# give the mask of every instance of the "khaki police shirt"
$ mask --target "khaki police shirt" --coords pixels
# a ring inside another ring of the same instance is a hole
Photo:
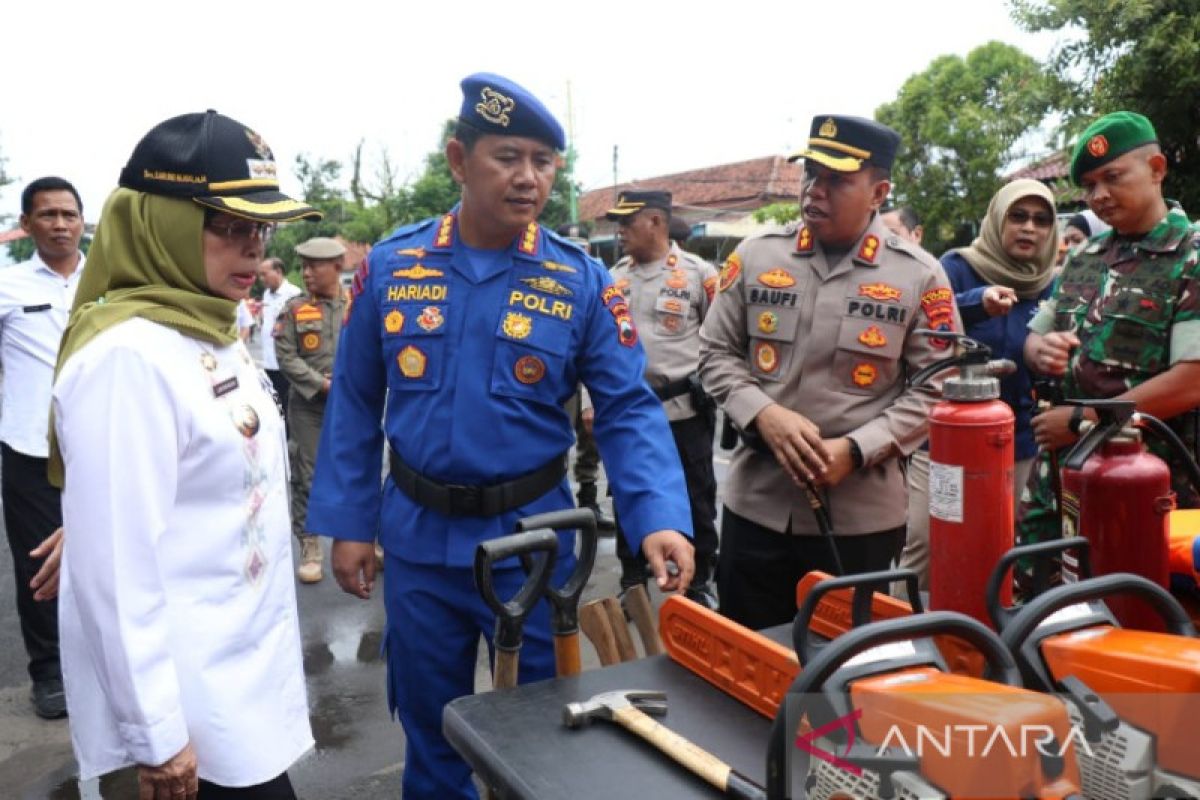
[[[699,331],[716,291],[717,270],[708,262],[671,244],[669,252],[660,260],[639,265],[629,257],[622,258],[612,269],[613,282],[625,296],[646,355],[646,381],[653,388],[658,389],[697,370],[699,358]],[[697,413],[688,393],[666,400],[663,405],[669,420],[674,421],[690,418]]]
[[[898,459],[914,451],[926,438],[929,412],[941,389],[939,380],[920,388],[905,388],[905,376],[951,353],[950,343],[912,334],[917,327],[962,330],[949,282],[939,263],[929,253],[892,235],[876,216],[858,242],[833,265],[806,227],[793,225],[744,240],[722,267],[718,295],[701,331],[701,377],[736,426],[747,427],[767,404],[776,403],[804,415],[819,427],[823,438],[851,437],[861,449],[865,464],[827,492],[834,529],[840,535],[866,534],[897,528],[906,522],[907,490]],[[734,452],[723,500],[734,512],[772,530],[812,535],[819,532],[805,497],[771,455],[758,453],[743,445]]]
[[[301,295],[288,301],[276,322],[273,337],[280,370],[285,374],[294,392],[305,401],[324,401],[321,392],[325,379],[331,376],[339,336],[347,304],[346,295],[339,290],[339,294],[332,299]]]

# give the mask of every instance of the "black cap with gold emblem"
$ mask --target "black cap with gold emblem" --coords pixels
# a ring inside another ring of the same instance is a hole
[[[896,131],[878,122],[860,117],[832,115],[819,115],[812,120],[809,140],[805,149],[789,157],[789,162],[801,159],[812,160],[834,170],[842,172],[856,172],[867,164],[891,170],[900,141],[900,136]]]
[[[620,220],[631,216],[642,210],[654,208],[665,211],[669,217],[672,206],[672,195],[669,191],[655,190],[648,190],[644,191],[626,191],[619,194],[616,207],[609,209],[606,213],[606,217],[611,220]]]
[[[275,159],[266,142],[253,130],[210,109],[204,113],[191,113],[169,119],[153,127],[136,146],[119,179],[119,186],[145,193],[190,199],[197,203],[235,216],[262,221],[286,221],[323,216],[319,211],[280,192]]]
[[[459,116],[460,121],[486,134],[526,137],[542,141],[561,151],[566,149],[565,135],[561,126],[551,113],[535,96],[511,80],[491,73],[475,73],[464,78],[460,85],[464,96]]]

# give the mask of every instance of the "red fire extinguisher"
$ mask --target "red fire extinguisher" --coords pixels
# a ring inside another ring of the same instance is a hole
[[[1098,576],[1122,571],[1139,575],[1167,589],[1169,582],[1169,543],[1166,518],[1176,504],[1168,465],[1145,448],[1137,425],[1153,418],[1135,413],[1134,401],[1093,400],[1066,402],[1094,409],[1098,418],[1066,456],[1061,472],[1062,537],[1083,536],[1089,540],[1093,572]],[[1161,619],[1155,611],[1132,598],[1116,597],[1106,602],[1123,626],[1147,630],[1163,630]],[[1071,553],[1063,554],[1063,582],[1079,580],[1079,565]]]
[[[931,610],[950,610],[964,613],[990,626],[983,589],[995,564],[1013,546],[1014,413],[1001,399],[999,377],[1015,371],[1014,363],[1005,359],[991,360],[989,347],[962,335],[939,332],[924,332],[935,337],[956,339],[962,351],[959,355],[933,364],[914,375],[911,382],[916,386],[945,369],[958,366],[959,374],[943,380],[942,399],[930,413],[930,471],[929,478],[930,594],[928,606]],[[1011,587],[1004,588],[1004,604],[1011,604]]]

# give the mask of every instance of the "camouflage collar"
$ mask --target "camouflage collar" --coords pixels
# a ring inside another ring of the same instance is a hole
[[[1174,252],[1189,235],[1191,228],[1191,224],[1186,214],[1181,208],[1173,207],[1162,220],[1160,220],[1150,232],[1140,240],[1133,243],[1133,248],[1139,251],[1158,253]],[[1114,235],[1110,240],[1110,244],[1120,238]]]

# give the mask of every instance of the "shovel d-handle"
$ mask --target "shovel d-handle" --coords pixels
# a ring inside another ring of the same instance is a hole
[[[826,643],[813,634],[810,627],[822,599],[832,592],[843,589],[851,589],[851,626],[855,629],[872,622],[872,606],[873,596],[876,591],[887,594],[892,582],[904,582],[911,600],[912,614],[923,614],[924,608],[919,595],[918,574],[909,568],[892,570],[848,575],[824,580],[812,587],[802,604],[793,623],[793,645],[801,666],[806,665]]]
[[[985,602],[989,617],[997,631],[1004,631],[1010,624],[1020,607],[1001,605],[1000,598],[1002,588],[1013,566],[1021,559],[1048,561],[1068,551],[1075,551],[1081,578],[1091,578],[1090,543],[1085,537],[1075,536],[1014,547],[1002,556],[990,576],[985,589]],[[1042,594],[1048,586],[1034,586],[1035,597]]]
[[[827,700],[833,692],[845,698],[846,682],[885,669],[890,672],[897,668],[933,662],[934,656],[910,655],[897,658],[885,658],[879,663],[849,668],[847,662],[873,648],[888,644],[943,635],[956,636],[979,650],[986,661],[985,674],[992,680],[1012,686],[1021,686],[1021,676],[1012,655],[995,633],[974,619],[958,612],[936,611],[873,623],[847,631],[820,650],[802,670],[788,691],[774,720],[768,745],[767,766],[767,793],[770,800],[791,800],[790,755],[800,721],[807,714],[811,717],[815,711],[823,718],[809,720],[815,729],[830,721],[836,706]],[[825,698],[822,709],[809,708],[815,695]],[[841,675],[835,685],[831,681],[844,666],[850,671]],[[843,704],[848,712],[848,699]]]
[[[518,660],[524,622],[546,590],[553,570],[558,548],[558,536],[551,530],[537,530],[513,534],[485,541],[477,546],[474,563],[474,580],[483,600],[496,615],[494,643],[497,651],[494,679],[495,688],[509,688],[516,685]],[[503,602],[497,594],[494,578],[494,563],[513,557],[531,555],[542,552],[544,557],[528,559],[529,572],[524,583],[512,599]]]
[[[1164,622],[1169,633],[1195,639],[1197,632],[1188,614],[1179,602],[1160,586],[1141,576],[1127,573],[1116,573],[1059,586],[1036,597],[1020,608],[1001,633],[1002,641],[1016,657],[1030,687],[1042,691],[1054,691],[1054,681],[1045,668],[1039,652],[1041,643],[1046,637],[1067,631],[1112,621],[1099,614],[1088,614],[1059,624],[1047,623],[1055,613],[1072,606],[1095,602],[1116,594],[1126,594],[1141,598],[1154,608]]]
[[[598,545],[598,527],[594,513],[588,508],[549,512],[521,519],[515,524],[518,531],[569,529],[578,530],[579,549],[574,570],[560,587],[547,584],[546,596],[552,607],[551,627],[554,637],[556,672],[559,677],[578,674],[582,669],[579,641],[579,600],[594,566]]]

